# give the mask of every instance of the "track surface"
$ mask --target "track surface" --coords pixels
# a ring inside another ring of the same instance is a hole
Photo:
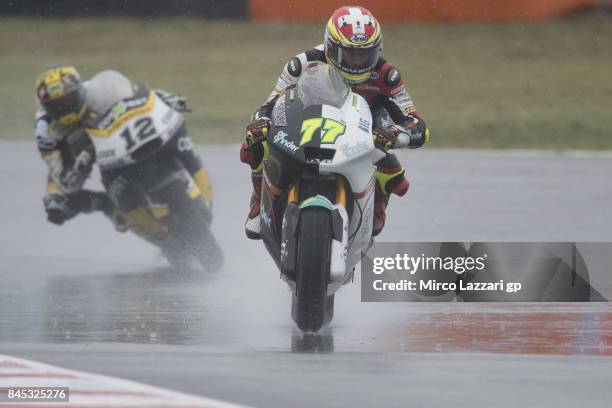
[[[130,234],[118,234],[102,215],[81,216],[60,228],[45,223],[41,200],[45,171],[32,144],[5,142],[0,144],[0,215],[0,352],[78,370],[117,376],[171,389],[256,406],[449,406],[470,406],[607,407],[612,397],[612,308],[607,304],[360,304],[359,283],[343,288],[336,298],[336,314],[331,328],[313,341],[298,336],[289,317],[290,295],[260,243],[249,241],[242,234],[249,193],[248,169],[238,163],[237,147],[208,147],[201,149],[216,187],[215,230],[226,252],[226,264],[221,273],[193,280],[173,275],[156,250]],[[561,155],[523,152],[421,151],[401,152],[413,184],[407,198],[391,200],[387,226],[380,241],[612,241],[612,159],[608,156]],[[596,288],[610,299],[612,282],[609,270],[593,278]]]

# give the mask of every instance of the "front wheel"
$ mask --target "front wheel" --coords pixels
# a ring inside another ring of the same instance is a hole
[[[292,317],[300,329],[306,332],[316,332],[325,324],[329,322],[333,314],[333,296],[327,296],[327,287],[329,275],[331,242],[332,236],[330,214],[327,209],[316,207],[308,207],[302,210],[297,246],[296,287],[292,307]]]
[[[222,266],[224,261],[224,257],[222,249],[209,228],[207,228],[200,237],[196,245],[196,257],[203,268],[209,272],[217,272]]]
[[[212,212],[202,196],[191,198],[185,192],[185,183],[179,182],[171,185],[164,190],[164,199],[169,203],[170,211],[167,222],[168,228],[170,254],[169,261],[179,266],[183,264],[189,265],[190,260],[195,260],[201,265],[202,269],[208,272],[214,272],[219,270],[223,263],[223,252],[212,232],[210,226],[212,218]]]

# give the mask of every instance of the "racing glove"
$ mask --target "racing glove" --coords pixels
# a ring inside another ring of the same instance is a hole
[[[429,141],[429,131],[424,122],[417,117],[411,115],[406,123],[403,123],[402,126],[394,125],[383,128],[373,128],[373,135],[375,146],[385,151],[396,148],[417,148]]]
[[[72,218],[78,214],[78,211],[71,206],[68,196],[60,192],[55,192],[51,193],[47,193],[43,198],[43,202],[47,216],[47,220],[52,223],[57,225],[61,225],[66,221]]]
[[[191,109],[187,105],[187,98],[183,96],[170,93],[160,89],[156,89],[155,92],[165,103],[173,109],[178,112],[191,112]]]
[[[246,141],[249,146],[262,142],[266,137],[268,133],[271,122],[270,118],[266,117],[260,117],[252,122],[247,126],[245,130],[246,134]]]
[[[260,117],[249,124],[245,130],[246,136],[246,140],[241,147],[240,154],[240,160],[244,163],[249,164],[254,171],[259,168],[264,156],[264,148],[262,144],[265,140],[268,133],[271,121],[268,117]]]
[[[375,146],[381,150],[388,151],[394,148],[397,140],[398,135],[400,131],[399,127],[395,126],[380,128],[373,128],[373,137]]]

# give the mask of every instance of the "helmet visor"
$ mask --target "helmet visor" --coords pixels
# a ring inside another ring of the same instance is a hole
[[[366,48],[347,48],[328,42],[327,46],[328,50],[328,56],[336,66],[346,72],[353,74],[359,74],[364,73],[373,69],[379,59],[379,47],[375,46]]]
[[[56,119],[80,111],[84,101],[83,93],[78,90],[75,90],[58,98],[42,102],[42,104],[46,112],[52,117]]]

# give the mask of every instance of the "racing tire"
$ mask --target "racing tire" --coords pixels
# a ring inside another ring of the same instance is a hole
[[[199,249],[195,253],[197,259],[201,266],[208,272],[216,272],[220,270],[224,262],[224,258],[223,251],[209,228],[206,228],[201,235],[198,244]]]
[[[329,275],[331,243],[332,235],[330,214],[327,209],[316,207],[308,207],[302,210],[297,244],[296,287],[292,305],[292,316],[296,324],[302,331],[315,333],[326,323],[330,321],[333,314],[333,296],[327,296],[327,287]]]

